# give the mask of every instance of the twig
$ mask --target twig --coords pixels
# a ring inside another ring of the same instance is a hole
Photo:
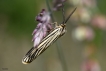
[[[68,71],[67,68],[65,59],[61,46],[60,47],[59,42],[56,42],[56,45],[59,58],[60,59],[63,70],[64,71]],[[55,21],[53,16],[52,11],[49,4],[48,0],[46,0],[46,4],[48,9],[49,10],[52,21],[53,23]]]

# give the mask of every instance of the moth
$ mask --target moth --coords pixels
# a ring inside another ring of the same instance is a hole
[[[57,24],[57,22],[54,22],[55,26],[56,27],[51,30],[51,31],[46,37],[41,40],[40,44],[36,47],[32,47],[26,54],[23,58],[22,61],[23,64],[28,64],[32,62],[34,60],[41,54],[52,44],[59,38],[65,34],[66,32],[66,24],[69,19],[74,12],[75,12],[76,8],[73,10],[67,18],[65,21],[64,10],[62,7],[63,20],[62,24]]]

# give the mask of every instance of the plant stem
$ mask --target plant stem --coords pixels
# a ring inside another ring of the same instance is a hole
[[[50,7],[49,2],[50,1],[46,0],[46,4],[49,12],[50,12],[50,15],[53,23],[55,21],[53,17],[52,11]]]
[[[65,59],[61,46],[60,47],[59,42],[56,42],[56,45],[59,58],[60,59],[63,70],[64,71],[68,71],[67,68]],[[48,9],[49,10],[52,21],[53,23],[55,21],[53,16],[52,11],[49,4],[48,0],[46,0],[46,4]]]
[[[61,47],[62,46],[58,44],[60,44],[59,41],[57,42],[56,43],[58,55],[60,59],[63,70],[64,71],[68,71],[67,68],[65,59],[63,51]]]

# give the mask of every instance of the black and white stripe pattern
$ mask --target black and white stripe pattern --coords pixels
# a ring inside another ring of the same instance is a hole
[[[50,33],[51,34],[49,34],[42,40],[38,46],[39,47],[34,48],[36,47],[32,47],[27,53],[22,60],[22,63],[25,64],[31,63],[34,59],[35,59],[42,53],[54,42],[60,37],[65,34],[66,31],[65,24],[61,24],[61,25],[55,27]]]
[[[65,34],[66,30],[66,24],[69,19],[73,13],[74,13],[77,8],[77,6],[70,14],[64,22],[63,20],[63,23],[58,26],[56,25],[54,29],[44,38],[42,40],[38,46],[36,47],[32,47],[23,58],[22,61],[23,64],[27,64],[30,63],[35,59],[42,53],[52,44],[59,38],[63,35]],[[55,24],[57,24],[56,22]],[[63,12],[63,14],[64,14],[64,13]]]

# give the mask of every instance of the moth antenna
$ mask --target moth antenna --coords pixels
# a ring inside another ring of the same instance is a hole
[[[67,22],[72,15],[75,11],[77,8],[77,6],[70,14],[67,18],[64,23],[68,23]]]
[[[65,14],[64,7],[64,3],[62,1],[62,10],[63,22],[62,22],[64,25],[65,21]]]

